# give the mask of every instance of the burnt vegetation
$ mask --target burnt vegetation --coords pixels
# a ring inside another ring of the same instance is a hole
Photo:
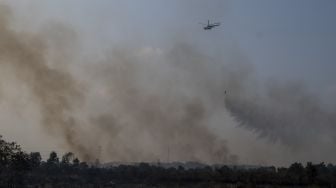
[[[315,164],[309,162],[304,166],[300,163],[295,163],[286,168],[267,167],[255,166],[236,166],[214,165],[211,166],[203,165],[194,168],[190,168],[184,165],[169,167],[159,163],[154,164],[144,163],[129,165],[103,166],[97,161],[93,163],[82,162],[71,152],[65,154],[60,158],[56,152],[51,152],[49,158],[44,162],[39,152],[25,153],[19,145],[14,142],[7,142],[0,136],[0,187],[102,187],[278,187],[282,186],[287,187],[297,186],[304,187],[308,186],[327,187],[333,187],[336,183],[336,167],[332,164],[327,165],[323,163]]]

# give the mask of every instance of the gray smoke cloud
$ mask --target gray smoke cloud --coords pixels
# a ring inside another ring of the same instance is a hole
[[[336,115],[335,111],[328,109],[319,98],[307,90],[302,83],[281,83],[273,81],[264,85],[261,93],[251,91],[235,93],[230,94],[226,99],[226,106],[238,122],[244,127],[254,132],[260,136],[274,142],[279,141],[294,150],[303,151],[312,147],[317,152],[324,148],[328,148],[335,143],[335,135]],[[315,148],[316,145],[320,146]]]
[[[69,148],[85,160],[93,160],[101,155],[107,160],[126,161],[152,161],[169,158],[182,161],[193,160],[207,162],[236,162],[236,157],[229,153],[225,141],[215,136],[207,127],[210,107],[202,96],[198,94],[198,88],[187,88],[187,83],[177,83],[188,81],[188,74],[195,74],[195,72],[179,71],[177,66],[169,64],[167,68],[176,69],[178,78],[171,79],[171,72],[166,74],[167,80],[159,75],[165,63],[169,61],[173,63],[185,63],[186,69],[191,68],[191,63],[204,64],[204,59],[200,59],[190,47],[175,49],[163,59],[160,65],[145,65],[145,61],[150,59],[151,48],[137,52],[127,49],[115,50],[100,67],[87,70],[87,75],[94,73],[91,78],[93,83],[84,83],[83,89],[79,82],[71,72],[63,66],[54,63],[63,62],[69,59],[50,50],[48,44],[53,41],[51,35],[18,32],[10,28],[8,7],[6,11],[2,11],[0,36],[1,66],[10,66],[20,82],[24,83],[35,98],[40,107],[42,115],[42,126],[53,135],[62,137]],[[86,110],[87,114],[83,117],[81,106],[91,102],[96,103],[105,102],[109,105],[104,112],[98,105],[96,110]],[[86,97],[85,92],[96,92],[97,90],[103,99]],[[54,24],[52,31],[58,30],[57,35],[67,35],[63,28]],[[94,87],[96,83],[100,83],[101,88]],[[57,39],[56,46],[63,45]],[[158,73],[152,75],[149,68]],[[98,148],[102,148],[103,153],[99,154]]]
[[[89,75],[90,80],[100,84],[92,91],[98,92],[105,106],[96,100],[91,100],[90,106],[96,109],[104,106],[105,111],[92,117],[90,123],[96,127],[100,138],[100,143],[105,150],[105,154],[114,160],[141,161],[154,161],[158,159],[188,161],[201,161],[210,163],[219,162],[236,163],[237,156],[230,154],[225,141],[213,133],[207,124],[211,118],[211,114],[216,102],[215,100],[223,97],[224,87],[218,88],[214,85],[216,80],[212,77],[208,78],[209,74],[201,72],[208,72],[207,57],[203,55],[188,45],[182,44],[172,47],[166,54],[159,49],[148,48],[140,49],[114,48],[99,65],[93,65],[85,75]],[[93,68],[97,70],[92,73]]]
[[[74,151],[82,153],[86,148],[77,140],[78,128],[76,121],[71,114],[74,105],[80,103],[82,96],[79,86],[69,72],[51,66],[47,58],[48,53],[45,38],[35,34],[14,31],[10,26],[11,9],[2,4],[0,14],[0,65],[3,67],[10,67],[18,80],[26,84],[31,93],[35,96],[36,102],[40,105],[42,116],[42,123],[46,131],[52,134],[61,135],[71,147]],[[60,56],[57,61],[63,61]]]
[[[222,127],[231,126],[227,117],[213,118],[219,112],[227,113],[233,117],[234,124],[252,132],[265,142],[280,143],[291,150],[293,155],[299,153],[309,156],[313,153],[329,154],[331,158],[336,155],[329,150],[334,147],[335,139],[336,112],[325,107],[318,97],[308,91],[302,83],[283,83],[275,81],[261,82],[256,76],[253,67],[241,51],[234,49],[228,58],[210,57],[186,42],[178,41],[168,49],[149,47],[139,47],[135,44],[112,46],[102,56],[79,58],[85,62],[76,63],[76,32],[62,24],[56,23],[49,23],[43,31],[35,33],[20,31],[11,28],[11,15],[9,7],[1,6],[0,17],[0,67],[9,69],[16,77],[17,85],[24,84],[40,108],[41,118],[41,125],[47,133],[63,139],[68,149],[78,154],[82,159],[91,161],[97,158],[107,161],[155,161],[159,160],[180,161],[200,161],[210,163],[236,163],[239,157],[230,151],[237,146],[224,138],[211,127]]]

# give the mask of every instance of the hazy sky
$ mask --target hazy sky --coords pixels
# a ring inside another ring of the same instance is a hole
[[[314,85],[334,86],[335,55],[336,27],[333,20],[336,15],[334,9],[336,5],[334,1],[301,0],[295,1],[286,0],[282,1],[271,0],[243,1],[233,1],[217,0],[209,1],[195,0],[173,1],[153,0],[132,1],[124,0],[101,0],[97,1],[83,0],[66,0],[52,1],[35,0],[31,1],[8,1],[20,14],[16,14],[21,26],[36,26],[50,20],[68,23],[73,26],[85,36],[97,48],[101,46],[108,46],[112,43],[140,40],[139,45],[156,47],[169,46],[169,42],[173,37],[191,41],[198,47],[210,53],[217,53],[233,44],[241,48],[251,62],[257,65],[260,74],[269,76],[270,75],[282,78],[292,78],[306,80]],[[200,29],[199,21],[205,23],[208,19],[221,22],[222,26],[211,31],[206,32]]]
[[[38,30],[45,24],[49,22],[60,22],[71,26],[78,34],[81,49],[79,53],[96,55],[113,45],[124,44],[131,44],[140,47],[148,47],[160,49],[166,49],[172,46],[178,40],[190,43],[193,47],[202,51],[210,57],[226,56],[237,49],[241,52],[248,62],[253,64],[256,73],[260,80],[275,79],[282,81],[293,80],[298,80],[309,86],[314,92],[323,97],[333,97],[336,93],[336,26],[335,22],[336,14],[336,2],[332,0],[319,1],[315,0],[256,0],[252,1],[244,0],[131,0],[42,0],[32,0],[28,1],[12,0],[2,0],[5,4],[9,4],[13,8],[14,26],[19,30]],[[199,22],[205,23],[209,19],[215,22],[222,22],[221,26],[205,32]],[[34,149],[34,140],[17,138],[27,142],[28,148]],[[7,134],[22,135],[9,129],[5,129]],[[41,135],[40,140],[47,139]],[[16,135],[9,138],[15,139]],[[257,160],[252,162],[258,164]]]

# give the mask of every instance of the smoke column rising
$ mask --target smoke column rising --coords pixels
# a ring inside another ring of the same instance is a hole
[[[115,46],[112,45],[102,57],[85,57],[87,62],[75,67],[76,71],[66,66],[73,61],[71,52],[77,47],[56,41],[48,34],[17,31],[11,27],[11,11],[7,6],[1,6],[0,25],[0,68],[8,68],[17,78],[12,84],[24,83],[38,105],[41,116],[41,125],[47,133],[63,139],[68,149],[76,153],[84,160],[93,160],[99,157],[105,161],[148,161],[167,160],[186,161],[194,160],[210,163],[237,163],[237,156],[230,151],[239,146],[222,137],[211,128],[210,123],[218,127],[232,126],[226,115],[213,122],[213,113],[222,112],[232,116],[236,125],[251,132],[272,146],[279,143],[290,150],[293,158],[304,155],[306,161],[314,153],[328,154],[328,160],[336,156],[331,150],[335,144],[335,112],[326,108],[317,96],[312,95],[301,83],[281,83],[276,81],[262,82],[256,76],[253,67],[239,50],[235,51],[236,57],[226,59],[208,56],[186,42],[176,41],[172,47],[167,49],[148,47],[138,48],[131,44]],[[60,24],[51,24],[53,31],[57,33],[56,39],[67,37],[70,31],[72,37],[76,32]],[[49,45],[55,43],[58,48],[67,48],[66,56]],[[258,159],[258,153],[250,156]],[[323,159],[318,156],[313,159]]]
[[[52,134],[61,135],[76,153],[86,149],[81,143],[76,140],[78,132],[78,126],[75,119],[71,116],[72,106],[81,100],[81,93],[79,90],[79,86],[71,75],[66,70],[58,70],[48,65],[47,55],[49,54],[43,37],[29,33],[17,32],[10,28],[10,22],[11,10],[6,6],[1,6],[0,25],[0,46],[1,66],[9,66],[19,81],[25,83],[28,87],[31,93],[35,96],[36,102],[40,104],[42,116],[43,118],[41,123],[45,128],[46,131]]]
[[[149,75],[155,78],[148,78],[147,71],[142,69],[150,68],[140,62],[146,60],[134,55],[133,52],[124,49],[115,53],[106,59],[104,70],[98,70],[99,77],[92,79],[104,83],[102,87],[110,107],[107,112],[101,113],[99,108],[96,115],[89,114],[85,117],[76,116],[76,111],[80,111],[81,103],[85,104],[85,89],[81,90],[81,86],[71,73],[67,70],[53,67],[48,58],[48,46],[44,35],[17,32],[9,27],[10,23],[7,12],[10,11],[5,7],[1,7],[7,10],[2,12],[1,33],[1,66],[11,66],[14,73],[18,76],[18,80],[26,84],[40,106],[42,117],[41,125],[51,134],[63,137],[68,147],[79,155],[85,160],[92,160],[96,158],[98,145],[90,144],[90,140],[95,140],[95,144],[104,144],[104,153],[106,160],[129,161],[153,161],[165,157],[167,149],[171,148],[175,160],[194,160],[208,162],[227,162],[230,158],[235,159],[228,152],[225,142],[209,131],[206,125],[209,116],[206,102],[197,94],[192,94],[190,89],[178,85],[175,92],[170,92],[171,88],[157,75]],[[152,88],[145,89],[146,85],[150,86],[155,83],[151,94],[146,92]],[[196,56],[191,59],[182,59],[188,63],[197,60]],[[85,85],[86,89],[91,90],[91,85]],[[179,80],[167,80],[173,83]],[[195,62],[200,64],[204,61]],[[63,61],[61,57],[58,61]]]

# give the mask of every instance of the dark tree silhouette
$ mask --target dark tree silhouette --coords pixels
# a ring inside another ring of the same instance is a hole
[[[38,152],[31,152],[29,155],[29,160],[31,168],[36,168],[40,166],[42,161],[42,158],[40,153]]]
[[[62,157],[61,164],[63,165],[70,166],[72,161],[73,161],[75,157],[73,153],[71,152],[67,152],[69,153],[65,153]]]
[[[13,142],[7,142],[0,137],[0,187],[20,188],[23,187],[48,187],[52,188],[89,187],[141,187],[145,188],[164,187],[225,187],[257,187],[261,188],[298,187],[335,187],[336,181],[336,167],[331,164],[326,165],[323,163],[315,164],[308,162],[305,167],[300,163],[294,163],[287,168],[265,167],[260,166],[248,167],[241,166],[201,165],[192,168],[187,165],[192,163],[177,163],[172,167],[170,163],[166,168],[164,163],[141,163],[130,165],[107,166],[103,164],[97,165],[94,162],[90,163],[82,162],[71,152],[64,154],[60,162],[56,152],[51,152],[49,157],[46,162],[42,161],[40,153],[34,152],[28,154],[21,150],[20,146]]]
[[[52,151],[49,156],[49,159],[47,160],[47,164],[52,165],[58,165],[59,163],[59,159],[56,152],[54,151]]]

